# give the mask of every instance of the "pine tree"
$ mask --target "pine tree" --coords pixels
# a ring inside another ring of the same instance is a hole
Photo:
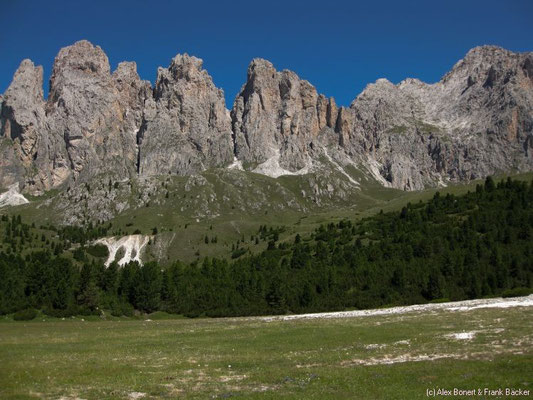
[[[142,311],[151,312],[156,311],[160,305],[161,295],[161,275],[160,268],[156,262],[150,262],[141,267],[138,274],[136,276],[134,287],[134,306]]]

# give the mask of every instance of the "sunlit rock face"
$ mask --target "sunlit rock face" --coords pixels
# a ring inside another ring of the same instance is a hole
[[[347,107],[337,107],[334,100],[318,93],[311,84],[290,71],[278,71],[266,60],[254,59],[249,66],[246,80],[230,111],[226,107],[222,90],[216,87],[199,59],[186,54],[174,56],[168,68],[159,68],[154,88],[138,77],[135,62],[122,62],[113,73],[103,49],[86,41],[81,41],[60,50],[54,62],[47,101],[43,96],[43,71],[29,60],[22,61],[8,89],[0,98],[0,190],[18,184],[23,193],[40,193],[56,187],[72,187],[98,177],[115,181],[166,175],[191,175],[213,168],[224,168],[237,165],[242,169],[272,176],[309,173],[322,163],[330,163],[350,180],[344,168],[349,165],[365,170],[384,185],[405,190],[412,190],[445,184],[450,181],[466,181],[500,172],[518,172],[533,170],[533,53],[515,53],[493,46],[475,47],[437,83],[429,84],[409,78],[396,85],[382,78],[370,85]]]
[[[229,165],[233,160],[233,147],[230,116],[225,106],[223,91],[214,86],[212,79],[202,65],[202,60],[186,55],[176,55],[168,68],[159,68],[153,98],[144,106],[144,123],[139,134],[139,174],[144,176],[167,174],[187,175],[211,168]]]
[[[111,74],[108,59],[102,49],[84,40],[61,50],[55,60],[50,85],[50,93],[47,104],[47,118],[50,130],[57,133],[64,138],[71,173],[74,179],[86,179],[102,172],[119,177],[128,177],[136,173],[137,151],[137,133],[142,121],[142,110],[146,98],[151,96],[151,89],[149,83],[141,81],[136,72],[134,63],[120,64],[115,73]]]
[[[405,189],[419,189],[445,180],[466,181],[505,171],[525,171],[533,169],[533,156],[531,152],[533,129],[533,83],[531,70],[533,63],[533,53],[514,53],[497,47],[486,46],[473,49],[461,60],[436,84],[427,84],[415,79],[408,79],[395,86],[384,79],[370,85],[356,98],[347,111],[351,116],[339,128],[339,133],[345,140],[347,150],[352,153],[365,153],[379,164],[379,173],[394,187]]]
[[[293,72],[285,70],[281,72],[276,71],[271,63],[262,59],[254,59],[248,68],[247,81],[235,101],[232,113],[236,157],[245,163],[254,167],[266,163],[276,163],[280,168],[290,172],[295,172],[310,166],[310,160],[319,154],[315,151],[318,145],[325,140],[321,136],[332,135],[332,140],[336,142],[335,134],[332,130],[336,123],[337,108],[333,99],[328,99],[318,94],[316,90],[309,82],[302,80]]]

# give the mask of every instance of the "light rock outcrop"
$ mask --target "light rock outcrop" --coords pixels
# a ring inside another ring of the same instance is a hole
[[[112,262],[116,261],[119,266],[123,266],[131,262],[136,262],[142,265],[141,255],[151,238],[150,236],[140,235],[129,235],[122,237],[113,237],[103,238],[96,241],[95,244],[103,245],[107,247],[109,252],[108,258],[104,264],[107,268]]]
[[[20,205],[30,203],[19,191],[19,187],[18,183],[14,183],[14,184],[10,186],[8,191],[0,194],[0,208],[7,206]]]

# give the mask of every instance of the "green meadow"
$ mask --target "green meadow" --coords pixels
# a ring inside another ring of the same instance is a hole
[[[262,318],[172,319],[162,312],[135,319],[115,318],[109,316],[59,319],[42,316],[30,322],[16,322],[6,316],[0,321],[0,399],[151,399],[168,398],[206,399],[217,398],[259,399],[425,399],[430,389],[499,389],[512,388],[532,391],[533,386],[533,310],[530,306],[511,308],[485,308],[466,311],[438,311],[332,319],[270,320]]]

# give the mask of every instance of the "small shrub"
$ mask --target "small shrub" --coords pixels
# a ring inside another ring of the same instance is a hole
[[[134,309],[132,305],[126,301],[124,300],[119,300],[121,301],[116,301],[111,304],[111,315],[114,316],[118,317],[123,316],[132,317],[134,314]]]
[[[518,288],[508,289],[503,292],[502,295],[503,298],[528,296],[533,293],[533,288],[519,287]]]
[[[240,257],[246,253],[247,251],[247,249],[243,248],[236,248],[232,253],[231,257],[232,259],[236,259]]]
[[[101,258],[105,258],[109,256],[109,252],[107,247],[104,245],[100,244],[96,244],[96,245],[89,246],[86,248],[86,252],[94,257]]]
[[[439,299],[434,299],[430,301],[428,302],[432,304],[439,303],[446,303],[452,301],[448,298],[437,298]]]
[[[119,262],[125,256],[126,252],[126,250],[124,246],[121,246],[116,252],[114,261]]]
[[[184,316],[188,318],[199,318],[201,315],[202,314],[198,311],[196,310],[192,310],[185,313]]]
[[[96,309],[92,310],[88,307],[86,306],[82,306],[78,308],[78,310],[77,315],[84,316],[98,316],[102,313],[100,311]]]
[[[78,314],[78,307],[74,304],[69,304],[69,306],[65,309],[56,309],[52,307],[46,307],[43,309],[43,313],[51,317],[59,318],[63,318],[73,316]]]
[[[73,253],[73,256],[75,260],[80,261],[86,261],[87,258],[86,258],[84,250],[82,247],[78,247]]]
[[[24,321],[33,320],[37,315],[37,310],[31,308],[27,308],[29,309],[20,310],[15,313],[13,317],[14,320],[19,321]]]

